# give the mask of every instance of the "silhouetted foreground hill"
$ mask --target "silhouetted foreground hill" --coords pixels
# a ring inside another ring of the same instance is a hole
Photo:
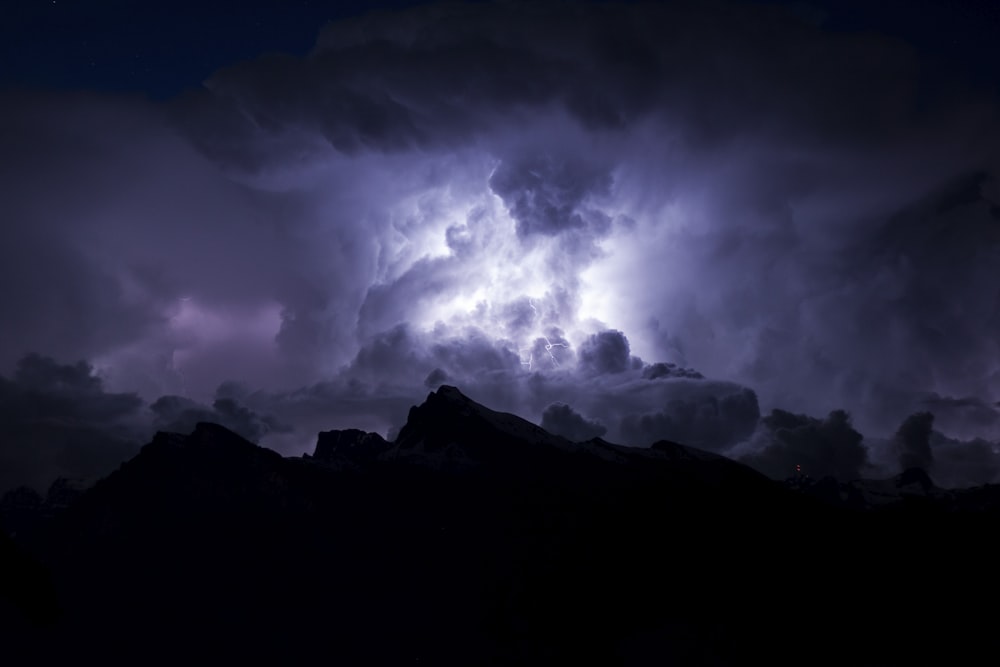
[[[966,656],[997,649],[990,610],[996,605],[996,503],[956,508],[926,494],[862,512],[828,494],[802,494],[725,458],[664,441],[646,450],[620,447],[598,440],[572,444],[512,415],[493,412],[445,386],[414,408],[395,443],[357,430],[320,433],[315,455],[293,460],[252,444],[220,426],[202,422],[191,435],[161,433],[135,457],[56,516],[20,540],[50,570],[58,597],[58,618],[18,632],[7,645],[42,661],[100,659],[104,664],[203,663],[503,665],[537,664],[716,665],[766,663],[867,665],[961,663]]]

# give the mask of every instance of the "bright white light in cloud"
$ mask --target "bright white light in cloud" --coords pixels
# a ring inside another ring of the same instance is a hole
[[[671,310],[671,302],[702,286],[691,282],[688,262],[683,253],[683,239],[678,239],[689,217],[679,205],[672,203],[656,210],[632,214],[599,244],[603,255],[581,270],[580,309],[582,319],[592,318],[592,328],[618,328],[627,332],[633,353],[643,358],[653,360],[663,357],[666,351],[658,328],[651,326],[651,315]]]
[[[509,341],[516,350],[527,350],[535,339],[542,338],[550,364],[523,363],[530,370],[559,367],[552,348],[569,348],[569,343],[552,341],[546,333],[551,327],[572,331],[580,338],[582,329],[595,330],[597,317],[577,304],[558,304],[559,295],[575,291],[576,270],[567,273],[559,269],[564,240],[558,237],[543,237],[526,240],[518,235],[517,223],[483,180],[478,191],[460,199],[449,189],[427,192],[393,211],[408,207],[414,211],[392,224],[393,238],[383,244],[383,257],[392,252],[392,259],[382,266],[383,286],[397,281],[424,280],[428,289],[419,295],[424,305],[407,313],[406,322],[422,331],[455,331],[472,325],[501,341]]]

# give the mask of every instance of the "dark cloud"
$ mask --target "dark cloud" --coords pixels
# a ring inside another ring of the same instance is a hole
[[[516,162],[501,162],[489,179],[490,188],[503,199],[511,215],[517,222],[519,235],[527,237],[535,234],[554,235],[571,230],[579,230],[589,227],[598,227],[597,232],[602,234],[610,228],[608,218],[583,207],[589,194],[607,195],[610,190],[611,179],[606,166],[602,169],[589,164],[584,159],[544,155],[529,158]]]
[[[904,470],[914,467],[918,467],[930,472],[934,462],[934,455],[930,442],[934,421],[934,414],[925,411],[913,414],[906,418],[900,426],[893,439],[893,444],[898,456],[900,467]]]
[[[889,456],[882,457],[895,465],[890,470],[893,474],[910,467],[920,467],[927,471],[937,485],[947,488],[956,488],[997,482],[1000,478],[1000,442],[977,437],[966,439],[933,429],[939,423],[935,414],[928,411],[923,411],[911,415],[902,422],[893,438],[885,442],[884,448]],[[982,402],[976,399],[938,399],[932,401],[941,408],[978,411],[982,409]]]
[[[753,391],[745,387],[732,386],[728,392],[698,395],[693,393],[690,397],[670,399],[661,410],[628,415],[622,419],[621,431],[629,444],[646,445],[665,439],[717,452],[722,451],[748,438],[753,432],[760,415],[757,397]]]
[[[656,362],[645,367],[642,373],[642,377],[651,380],[661,378],[680,378],[701,379],[705,378],[702,374],[692,369],[681,367],[673,363],[667,362]]]
[[[604,436],[608,429],[598,421],[588,419],[574,410],[571,406],[560,403],[553,403],[543,410],[540,425],[549,432],[563,437],[573,441],[584,441]]]
[[[20,360],[11,379],[0,377],[0,490],[24,483],[39,489],[47,488],[56,477],[91,478],[106,474],[136,452],[146,434],[143,427],[142,400],[135,394],[106,392],[102,381],[87,363],[61,364],[50,358],[30,353]]]
[[[774,410],[761,420],[757,432],[740,459],[774,479],[784,479],[793,475],[798,465],[802,473],[815,479],[830,476],[846,482],[862,477],[868,465],[868,451],[861,434],[853,428],[849,415],[843,410],[832,411],[824,420],[780,410]]]
[[[970,396],[959,398],[931,394],[921,402],[935,417],[935,422],[940,430],[954,434],[976,434],[984,436],[1000,436],[1000,406],[988,402],[980,398]]]
[[[210,408],[180,396],[163,396],[152,403],[149,408],[155,416],[153,424],[157,430],[182,433],[191,433],[199,422],[213,422],[224,426],[253,442],[258,442],[269,433],[289,433],[293,430],[292,426],[283,423],[272,415],[259,415],[240,403],[236,398],[223,396],[217,397]]]
[[[599,332],[590,336],[581,344],[578,354],[580,366],[584,371],[600,375],[621,373],[632,367],[632,361],[628,339],[621,331],[613,330]]]
[[[430,372],[424,382],[425,387],[435,391],[440,385],[448,383],[451,377],[443,370],[439,368],[436,368]]]
[[[140,403],[137,397],[129,395],[108,395],[104,393],[102,380],[93,374],[94,370],[88,363],[81,361],[74,364],[60,364],[51,358],[32,353],[19,360],[12,381],[24,393],[37,395],[40,401],[21,406],[28,411],[37,410],[41,412],[54,408],[72,413],[74,417],[99,419],[104,418],[114,418],[137,408]],[[95,407],[99,413],[93,414]]]
[[[965,441],[952,438],[936,431],[930,435],[930,445],[934,456],[933,465],[930,471],[934,480],[940,487],[951,488],[994,483],[1000,482],[1000,443],[979,439]]]

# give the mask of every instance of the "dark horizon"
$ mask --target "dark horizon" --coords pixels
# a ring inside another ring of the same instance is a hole
[[[973,662],[996,647],[982,602],[997,597],[992,544],[1000,501],[997,485],[952,492],[937,489],[919,467],[882,483],[838,484],[830,479],[780,484],[732,460],[664,440],[648,448],[620,447],[596,438],[577,444],[475,402],[447,385],[413,408],[395,443],[361,431],[324,431],[311,457],[283,457],[215,424],[202,422],[188,435],[160,433],[136,457],[86,491],[65,484],[43,498],[25,493],[0,500],[0,539],[0,627],[5,628],[5,654],[28,663],[59,664],[100,655],[101,665],[134,665],[138,655],[169,664],[215,655],[241,663],[315,664],[318,660],[349,664],[519,665],[594,664],[639,667],[652,664],[735,665],[814,661],[879,666]]]

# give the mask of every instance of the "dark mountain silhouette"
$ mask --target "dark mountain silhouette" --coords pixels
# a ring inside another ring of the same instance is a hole
[[[60,610],[49,574],[39,562],[28,555],[7,535],[0,530],[0,636],[13,636],[54,624]]]
[[[29,529],[38,522],[50,519],[74,503],[84,492],[88,485],[86,480],[59,477],[54,480],[44,498],[31,487],[23,486],[14,488],[0,497],[0,523],[12,536]]]
[[[305,458],[320,462],[334,468],[353,469],[358,469],[379,459],[391,446],[382,436],[374,433],[369,433],[355,429],[325,431],[318,434],[316,447],[312,456],[307,454]]]
[[[816,481],[802,475],[785,480],[786,486],[831,506],[844,509],[883,512],[900,512],[919,507],[928,511],[952,513],[957,519],[968,513],[1000,513],[1000,485],[988,485],[958,489],[947,489],[937,486],[926,471],[918,467],[912,467],[889,479],[863,479],[841,482],[830,476]]]
[[[1000,501],[990,487],[961,502],[935,492],[931,480],[918,471],[901,475],[896,502],[854,504],[840,486],[793,490],[731,460],[670,442],[634,450],[597,439],[573,444],[515,416],[491,410],[444,386],[414,408],[395,442],[356,430],[321,432],[313,455],[287,459],[214,424],[200,423],[190,435],[160,433],[133,458],[55,515],[18,534],[19,546],[1,542],[1,554],[15,553],[38,570],[48,568],[57,598],[37,597],[43,609],[7,644],[41,662],[99,657],[104,663],[237,661],[323,664],[657,664],[714,665],[768,663],[924,664],[938,656],[959,663],[963,654],[994,649],[981,603],[997,600],[992,545]],[[43,576],[25,589],[45,591]]]

